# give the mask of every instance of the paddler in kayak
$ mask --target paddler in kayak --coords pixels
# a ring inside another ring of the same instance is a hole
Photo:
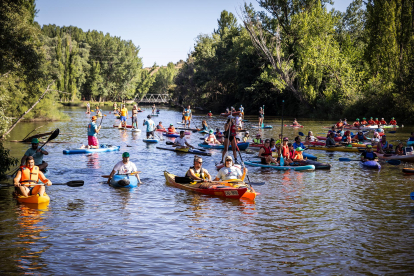
[[[34,185],[40,180],[46,185],[48,186],[52,185],[52,182],[46,178],[40,170],[38,166],[35,166],[35,161],[32,156],[28,156],[25,161],[26,161],[26,165],[19,169],[14,179],[14,184],[16,193],[20,194],[26,197],[33,195],[39,194],[39,196],[43,196],[45,192],[45,185]]]
[[[202,165],[203,161],[201,157],[197,156],[194,157],[194,162],[192,167],[190,167],[185,176],[190,178],[194,180],[202,180],[203,182],[210,181],[213,179],[206,169],[202,168]],[[199,184],[192,185],[192,187],[194,187],[207,188],[212,183],[204,183],[200,182]]]
[[[389,123],[389,125],[393,125],[396,126],[397,124],[397,122],[394,117],[392,117]]]
[[[375,125],[375,120],[374,122],[373,117],[370,117],[370,120],[368,120],[368,124],[371,125]]]
[[[157,126],[156,125],[157,130],[165,130],[165,128],[163,126],[161,120]],[[174,134],[175,132],[175,127],[174,129]]]
[[[249,131],[246,131],[244,136],[242,140],[244,141],[242,142],[247,142],[250,138]]]
[[[380,140],[381,139],[378,133],[378,132],[375,131],[373,135],[373,139],[372,137],[371,142],[372,146],[376,146]]]
[[[182,130],[180,132],[180,137],[177,137],[174,142],[173,147],[175,147],[179,149],[187,148],[187,147],[191,148],[195,148],[194,147],[190,145],[187,141],[185,137],[185,132],[186,131]]]
[[[233,158],[230,156],[226,156],[225,161],[225,166],[219,170],[218,174],[217,175],[214,180],[215,181],[222,181],[234,179],[240,179],[244,176],[242,172],[238,167],[234,166]],[[245,167],[244,172],[247,173],[247,169]]]
[[[244,108],[241,104],[239,110],[241,115],[242,121],[244,118]]]
[[[367,123],[365,116],[360,123],[363,127],[364,126],[368,124],[368,121]]]
[[[48,155],[47,151],[43,149],[38,149],[39,141],[36,137],[31,140],[32,147],[27,150],[21,160],[21,164],[20,167],[22,167],[28,162],[26,162],[29,157],[33,158],[35,163],[34,163],[41,171],[45,172],[46,169],[48,165],[49,164],[42,160],[44,155]]]
[[[381,118],[380,123],[382,125],[387,125],[387,123],[384,118]]]
[[[99,133],[101,126],[97,126],[96,122],[97,118],[96,116],[93,116],[91,120],[92,120],[91,123],[88,124],[88,148],[99,148],[99,143],[97,138],[97,134]]]
[[[307,136],[305,138],[305,143],[311,144],[309,143],[313,142],[316,142],[317,140],[318,139],[314,136],[312,131],[309,131]]]
[[[358,142],[363,142],[364,140],[368,140],[365,136],[362,131],[359,131],[354,137],[352,140]]]
[[[212,117],[213,115],[211,111],[210,110],[208,114],[207,112],[207,116]]]
[[[118,174],[130,174],[136,172],[137,172],[137,168],[135,164],[134,163],[130,161],[130,155],[127,151],[122,154],[122,161],[119,162],[114,166],[112,171],[109,176],[107,183],[110,184],[111,179],[112,179],[116,172],[118,172]],[[139,177],[137,173],[136,176],[138,180],[138,183],[142,184]]]
[[[258,117],[259,121],[258,125],[260,129],[263,122],[264,116],[264,112],[262,107],[261,106],[259,110],[259,114]]]
[[[205,143],[208,144],[221,144],[220,141],[217,140],[215,134],[214,136],[214,132],[212,128],[211,130],[210,128],[209,133],[205,139],[204,140]]]
[[[353,126],[359,128],[360,126],[360,120],[358,117],[355,122],[354,121]]]
[[[261,134],[258,133],[256,136],[257,137],[253,139],[253,144],[263,144],[263,140],[261,138]]]
[[[272,156],[272,151],[270,147],[270,140],[268,139],[266,139],[263,146],[260,149],[258,155],[261,159],[261,163],[263,164],[267,164],[274,163],[277,165],[279,165],[279,164]]]
[[[184,127],[187,128],[187,124],[188,122],[188,127],[190,127],[192,115],[192,112],[189,104],[188,106],[185,110],[184,108],[183,114],[184,118]]]
[[[235,114],[235,124],[237,128],[237,130],[241,130],[243,129],[243,125],[242,120],[240,112],[239,114]]]
[[[343,126],[344,125],[342,119],[340,119],[339,122],[336,123],[336,127],[339,128]]]
[[[231,144],[234,157],[236,163],[238,163],[237,160],[237,152],[236,140],[235,138],[237,134],[236,131],[236,127],[233,120],[234,116],[229,116],[227,121],[224,127],[224,148],[222,154],[222,158],[221,163],[223,163],[224,156],[225,156],[228,150],[229,145]]]
[[[389,144],[387,140],[386,142],[386,135],[383,135],[380,141],[377,145],[377,153],[385,154],[386,153],[390,153],[392,150],[392,145]]]
[[[347,126],[348,125],[347,120],[348,119],[344,118],[343,123],[344,126]]]
[[[372,145],[368,145],[367,144],[366,149],[361,155],[361,161],[365,162],[366,161],[378,160],[377,154],[372,151]]]
[[[379,125],[380,124],[380,120],[379,122],[378,118],[374,118],[376,119],[374,121],[375,125]]]
[[[298,137],[295,137],[295,143],[293,143],[293,148],[296,149],[298,147],[305,148],[305,146],[301,141],[301,140],[300,136],[296,136]]]
[[[174,126],[172,125],[174,124],[170,124],[170,125],[167,131],[169,134],[172,134],[176,133],[176,130]]]
[[[154,137],[155,124],[153,120],[151,119],[151,115],[149,115],[147,116],[148,120],[147,122],[144,118],[143,126],[146,126],[146,136],[148,140],[150,136],[153,137]]]
[[[329,137],[331,133],[335,133],[334,134],[336,138],[336,133],[335,126],[336,125],[332,126],[330,130],[328,132],[326,137],[328,138]]]
[[[298,123],[296,118],[295,117],[292,123],[293,126],[299,126],[299,123]]]
[[[127,123],[126,121],[128,114],[128,110],[125,106],[125,104],[122,105],[121,113],[121,117],[120,118],[122,127],[126,127]]]
[[[137,105],[134,105],[132,109],[132,126],[133,128],[137,128],[138,120],[137,122],[138,110]]]
[[[337,142],[336,144],[335,138],[334,140],[335,136],[335,134],[334,133],[330,133],[330,134],[326,141],[325,146],[328,147],[337,146],[338,144]]]
[[[404,148],[402,143],[401,142],[396,146],[395,150],[395,154],[400,155],[404,155]]]

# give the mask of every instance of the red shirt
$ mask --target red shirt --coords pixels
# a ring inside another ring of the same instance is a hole
[[[375,121],[371,119],[371,120],[368,121],[369,124],[375,124]]]
[[[379,125],[378,124],[380,123],[379,120],[375,120],[375,122],[374,120],[375,124]]]
[[[357,121],[353,123],[353,126],[357,127],[361,124]]]
[[[392,120],[388,123],[391,125],[397,125],[397,121],[396,120]]]
[[[384,120],[382,120],[380,122],[382,125],[386,125],[388,123]]]

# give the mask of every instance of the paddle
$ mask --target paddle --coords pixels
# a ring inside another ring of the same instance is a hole
[[[246,175],[248,179],[249,183],[247,184],[254,185],[263,185],[266,183],[264,182],[251,182],[247,173],[246,174]],[[245,166],[243,159],[241,155],[240,150],[236,142],[235,146],[236,144],[236,148],[239,154],[239,156],[242,162],[243,166],[243,170],[244,172]]]
[[[127,175],[136,175],[141,173],[141,171],[136,171],[138,172],[134,172]],[[109,178],[110,175],[102,175],[101,177],[105,178]]]
[[[174,142],[168,141],[166,141],[166,144],[169,145],[174,145]],[[198,150],[203,151],[207,151],[205,149],[199,148],[195,148]]]
[[[264,104],[262,108],[263,110],[263,115],[261,127],[264,128],[264,106],[265,106]]]
[[[414,192],[411,192],[410,195],[410,197],[413,201],[414,199]]]
[[[392,159],[390,160],[386,160],[385,162],[390,164],[393,165],[399,165],[401,164],[401,160],[398,160]],[[355,159],[343,158],[339,158],[339,161],[344,162],[356,161],[360,161],[362,160]]]
[[[300,135],[298,136],[303,136],[305,135],[301,132],[297,133]]]
[[[40,126],[36,128],[27,134],[26,137],[25,137],[21,140],[23,141],[32,133],[38,129],[42,127],[44,127],[42,126],[44,125]]]
[[[282,140],[281,142],[283,146],[283,121],[284,105],[284,100],[282,100],[282,114],[281,131]],[[280,146],[279,154],[280,158],[279,164],[280,166],[284,166],[284,159],[282,155],[282,146]]]
[[[66,185],[70,187],[79,187],[84,185],[84,181],[82,180],[73,180],[75,181],[70,181],[66,183],[57,183],[51,185]],[[10,184],[6,185],[2,185],[2,187],[10,187],[15,185],[13,184]],[[44,186],[43,182],[38,184],[30,184],[32,187],[32,185],[35,186],[41,185]]]

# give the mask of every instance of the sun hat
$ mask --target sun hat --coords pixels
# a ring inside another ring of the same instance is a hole
[[[124,152],[122,155],[123,158],[128,157],[130,157],[130,154],[128,152]]]
[[[359,121],[361,119],[358,118],[355,120]]]
[[[233,158],[232,157],[228,155],[229,156],[226,156],[225,160],[229,160],[233,161]]]
[[[245,134],[249,134],[249,131],[246,131]]]
[[[395,119],[393,116],[391,119]]]
[[[369,144],[365,147],[368,148],[372,148],[372,145],[369,145]]]
[[[288,137],[284,137],[283,140],[284,141],[288,141],[290,139]]]
[[[96,116],[92,116],[91,120],[93,121],[97,120],[97,117]]]
[[[170,125],[171,126],[173,126],[172,122]]]
[[[300,147],[298,147],[297,146],[296,151],[303,151],[305,150]]]
[[[261,134],[257,134],[256,137],[262,136],[261,135]]]
[[[33,138],[31,141],[32,144],[38,144],[39,142],[38,138]]]

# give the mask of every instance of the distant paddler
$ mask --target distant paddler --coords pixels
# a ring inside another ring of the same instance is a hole
[[[236,128],[235,124],[233,120],[234,116],[229,116],[227,121],[224,127],[224,148],[222,154],[222,158],[221,163],[223,163],[224,156],[225,156],[228,150],[229,145],[231,144],[234,158],[235,158],[235,162],[238,163],[237,160],[237,156],[236,135],[237,135]]]
[[[152,115],[155,115],[156,111],[156,107],[155,104],[153,104],[152,109]]]
[[[299,126],[299,124],[296,118],[295,117],[292,123],[293,126]]]
[[[387,125],[387,123],[384,118],[381,118],[380,123],[380,124],[385,125]]]
[[[173,147],[175,147],[179,149],[183,149],[188,147],[189,148],[194,148],[194,147],[190,145],[187,141],[185,137],[185,132],[186,131],[182,130],[180,132],[180,137],[177,137],[174,142]]]
[[[118,109],[117,104],[115,101],[113,104],[113,112],[116,113],[117,113]]]
[[[360,126],[360,120],[358,117],[355,122],[354,121],[353,126],[359,128]]]
[[[38,167],[41,171],[45,172],[46,169],[48,165],[49,164],[42,160],[44,155],[48,155],[48,153],[45,149],[38,149],[39,141],[36,137],[31,140],[32,147],[27,150],[21,160],[21,168],[25,165],[28,158],[31,157],[34,159],[34,165]]]
[[[213,115],[211,111],[210,110],[207,114],[207,116],[212,117]]]
[[[91,110],[90,112],[90,105],[88,101],[86,105],[87,110],[86,113],[89,114],[90,114]]]
[[[260,107],[259,112],[258,118],[259,120],[259,128],[261,128],[263,122],[264,116],[264,111],[262,107]]]
[[[185,129],[187,126],[187,121],[188,123],[188,127],[190,127],[192,115],[192,112],[189,104],[188,107],[183,111],[184,121]]]
[[[143,126],[146,126],[146,136],[148,140],[150,136],[153,137],[154,137],[155,124],[153,120],[151,119],[151,115],[149,115],[147,116],[148,120],[147,122],[144,118]]]
[[[374,122],[373,117],[370,117],[369,121],[368,119],[368,124],[371,125],[375,125],[375,120]]]
[[[138,116],[137,118],[138,114],[138,110],[137,105],[134,105],[132,109],[132,126],[133,128],[137,128],[138,120],[137,122]]]
[[[99,148],[99,143],[97,138],[97,134],[99,133],[101,126],[97,126],[96,121],[97,121],[97,117],[96,116],[92,116],[91,121],[92,122],[88,124],[88,148]]]
[[[235,116],[235,124],[238,130],[242,130],[243,128],[243,124],[241,114],[236,113]]]
[[[397,122],[394,117],[392,117],[389,123],[389,125],[393,125],[396,126],[397,124]]]
[[[212,128],[211,130],[210,128],[209,133],[204,140],[205,143],[208,144],[221,144],[220,141],[217,140],[215,134],[214,136],[214,132]]]
[[[361,127],[362,126],[368,125],[368,121],[367,123],[365,116],[360,123]]]
[[[161,120],[157,126],[156,125],[157,130],[165,130],[164,125],[163,127]]]
[[[122,126],[122,127],[126,127],[127,124],[126,121],[128,114],[128,110],[125,106],[125,104],[122,104],[121,114],[120,118]]]
[[[336,123],[336,127],[339,128],[340,128],[344,125],[342,119],[339,119],[339,122]]]
[[[122,161],[118,162],[114,167],[110,175],[109,176],[107,183],[110,184],[111,179],[112,179],[116,172],[118,172],[118,174],[129,174],[137,172],[137,168],[135,164],[134,163],[130,161],[130,155],[128,152],[124,152],[122,155]],[[141,182],[139,177],[137,173],[136,176],[138,180],[139,183],[142,183]]]
[[[379,125],[380,124],[380,120],[379,122],[378,118],[374,118],[376,119],[374,121],[375,125]]]
[[[240,111],[242,119],[244,119],[244,108],[241,104],[239,110]]]
[[[26,157],[26,165],[20,169],[18,171],[14,179],[14,184],[16,192],[26,197],[33,195],[39,194],[39,196],[43,196],[45,192],[45,186],[41,185],[33,185],[38,183],[40,179],[44,184],[48,186],[52,185],[52,182],[46,178],[40,170],[38,166],[35,166],[35,159],[31,156]]]

